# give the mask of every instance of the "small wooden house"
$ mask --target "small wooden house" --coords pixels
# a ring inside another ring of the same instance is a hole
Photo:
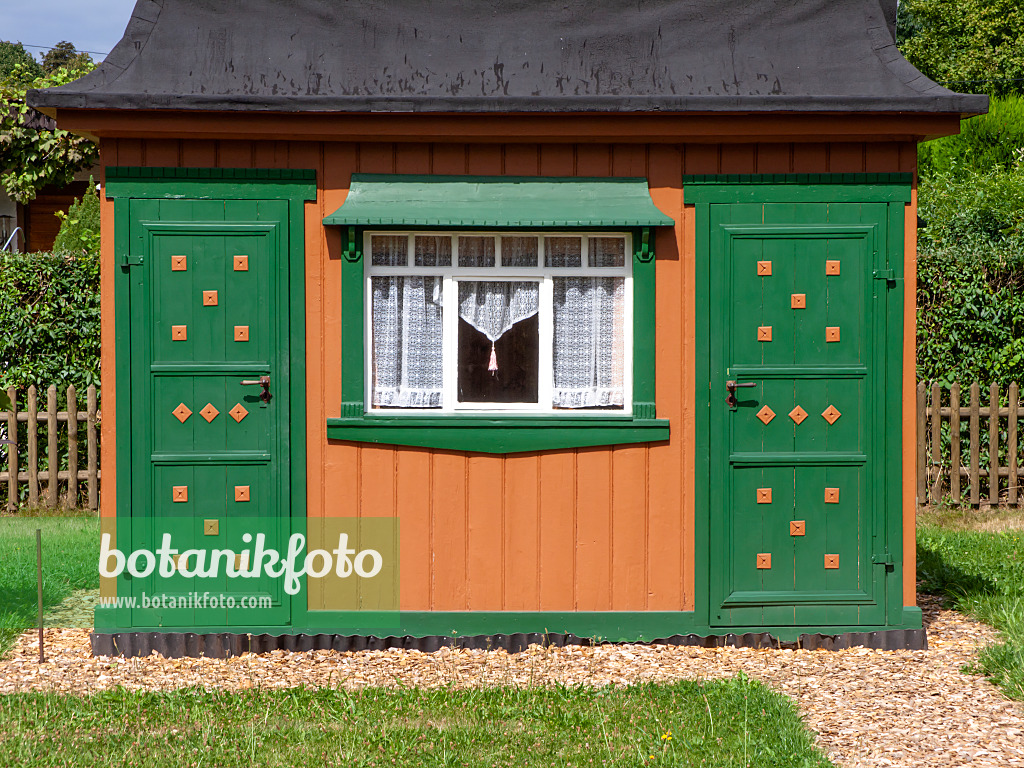
[[[136,599],[97,610],[95,650],[221,653],[244,647],[434,643],[455,637],[513,647],[535,638],[763,642],[921,647],[926,640],[915,599],[914,464],[916,143],[958,131],[960,118],[987,110],[986,97],[951,93],[918,73],[894,47],[896,0],[674,0],[480,3],[467,0],[301,0],[139,0],[123,39],[98,70],[70,85],[31,93],[30,104],[99,142],[103,172],[103,516],[115,522],[119,549],[157,548],[162,522],[184,519],[188,546],[219,544],[246,518],[267,524],[267,544],[283,551],[295,532],[330,542],[336,521],[383,525],[395,542],[392,585],[370,598],[366,587],[302,577],[295,595],[262,576],[245,589],[274,598],[261,608],[140,606],[149,581],[124,572],[106,581],[104,594]]]

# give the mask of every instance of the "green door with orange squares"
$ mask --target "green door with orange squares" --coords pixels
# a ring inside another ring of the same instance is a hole
[[[902,621],[902,610],[895,557],[899,551],[900,393],[902,329],[897,274],[902,257],[903,202],[857,200],[858,187],[820,190],[815,201],[805,188],[757,186],[754,191],[698,206],[699,238],[705,238],[707,389],[708,460],[705,493],[708,550],[709,624],[714,627],[879,627]]]

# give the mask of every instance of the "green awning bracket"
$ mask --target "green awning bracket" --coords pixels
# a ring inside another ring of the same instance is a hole
[[[353,174],[349,194],[341,207],[323,219],[324,225],[361,226],[473,228],[505,227],[586,228],[674,226],[674,220],[657,209],[652,202],[646,178],[598,178],[435,176],[388,174]]]
[[[359,254],[357,249],[356,236],[356,231],[354,226],[349,226],[347,229],[347,239],[345,245],[344,257],[350,262],[355,262],[359,260]]]
[[[653,259],[654,254],[650,246],[650,228],[646,226],[642,228],[640,250],[638,255],[638,259],[645,264]]]

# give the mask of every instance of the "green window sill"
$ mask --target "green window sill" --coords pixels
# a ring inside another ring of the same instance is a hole
[[[327,419],[327,437],[333,440],[500,454],[667,441],[670,433],[669,420],[623,416],[523,416],[513,415],[489,416],[438,415],[434,416],[380,415],[375,414]]]

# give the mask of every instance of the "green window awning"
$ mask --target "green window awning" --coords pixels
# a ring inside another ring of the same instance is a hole
[[[349,195],[343,205],[322,220],[325,225],[361,226],[499,227],[605,227],[672,226],[675,222],[656,208],[651,200],[646,178],[585,178],[430,176],[387,174],[353,174]]]

